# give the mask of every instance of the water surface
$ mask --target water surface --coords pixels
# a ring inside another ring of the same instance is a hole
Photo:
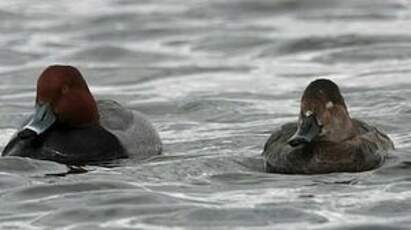
[[[264,229],[408,229],[411,223],[411,83],[411,2],[406,0],[190,0],[132,1],[128,0],[44,1],[17,0],[0,2],[0,144],[3,148],[23,118],[32,111],[36,78],[48,64],[61,63],[75,65],[80,69],[98,99],[113,98],[129,108],[146,113],[159,131],[164,143],[164,156],[142,162],[125,161],[117,167],[87,167],[88,173],[65,175],[68,167],[56,163],[14,158],[0,158],[0,229],[154,229],[162,228],[181,229],[222,229],[229,228]],[[380,169],[362,173],[339,173],[315,176],[266,174],[262,172],[260,153],[269,133],[284,123],[297,119],[300,93],[308,83],[318,77],[330,78],[340,85],[353,117],[365,119],[385,130],[393,139],[397,148],[388,162]]]

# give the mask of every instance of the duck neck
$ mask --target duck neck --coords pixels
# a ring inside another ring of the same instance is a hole
[[[340,112],[339,116],[335,116],[328,125],[323,128],[323,133],[324,137],[320,139],[328,142],[339,143],[345,141],[354,137],[356,133],[356,128],[350,116],[347,111],[345,111],[341,114]]]

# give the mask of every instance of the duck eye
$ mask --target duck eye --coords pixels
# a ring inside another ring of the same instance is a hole
[[[61,91],[62,96],[63,95],[69,92],[69,88],[66,84],[65,87],[64,85]]]

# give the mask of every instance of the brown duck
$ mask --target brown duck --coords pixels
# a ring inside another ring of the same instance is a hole
[[[305,90],[301,100],[300,114],[297,122],[285,124],[278,130],[273,133],[264,146],[263,156],[265,161],[265,168],[267,172],[274,173],[303,174],[314,174],[338,172],[359,172],[374,169],[382,165],[386,158],[389,151],[394,149],[393,143],[388,136],[378,129],[362,121],[351,118],[344,100],[337,85],[328,79],[319,79],[310,83]]]

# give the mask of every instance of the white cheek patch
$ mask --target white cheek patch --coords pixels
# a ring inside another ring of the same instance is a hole
[[[313,112],[309,110],[307,111],[306,111],[305,115],[306,117],[310,117],[313,113]]]
[[[330,109],[334,107],[334,103],[330,101],[326,103],[325,107],[328,109]]]

